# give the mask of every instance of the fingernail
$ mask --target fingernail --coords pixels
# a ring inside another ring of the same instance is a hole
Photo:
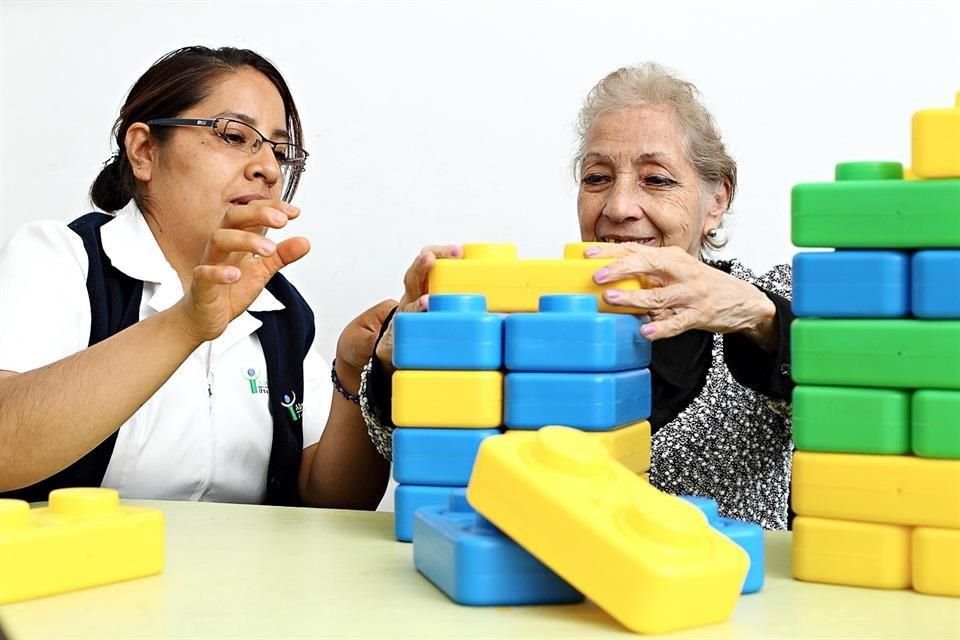
[[[427,258],[426,254],[420,254],[417,260],[417,261],[419,265],[423,265],[427,262]]]
[[[282,214],[278,213],[271,214],[270,220],[275,224],[281,224],[285,223],[288,219],[288,217]]]
[[[451,258],[452,257],[460,257],[461,255],[461,248],[458,246],[454,246],[450,251]]]
[[[655,332],[655,328],[650,324],[644,324],[641,329],[641,333],[645,336],[649,337],[651,335]]]
[[[226,277],[227,281],[231,282],[235,282],[239,280],[241,276],[241,273],[239,269],[235,267],[230,267],[226,273]]]
[[[609,273],[609,269],[605,268],[598,270],[594,275],[594,280],[597,282],[602,282],[608,277]]]
[[[599,254],[601,249],[598,247],[590,247],[585,250],[584,255],[587,257],[591,257]]]
[[[269,240],[264,240],[259,244],[260,250],[259,252],[263,255],[267,255],[271,254],[275,251],[276,247],[275,243]]]
[[[620,291],[615,289],[605,291],[605,296],[608,301],[616,301],[621,299],[622,295]]]

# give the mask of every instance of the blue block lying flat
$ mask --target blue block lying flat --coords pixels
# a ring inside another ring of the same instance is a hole
[[[793,261],[793,297],[792,306],[794,314],[801,317],[846,318],[887,318],[908,316],[910,309],[910,258],[907,253],[890,251],[856,251],[850,250],[825,253],[797,253]]]
[[[697,496],[680,496],[706,514],[709,524],[728,537],[747,552],[750,558],[750,566],[741,591],[742,594],[754,593],[762,589],[764,583],[765,561],[763,530],[759,525],[719,516],[717,504],[713,499]]]
[[[646,368],[650,363],[651,342],[640,334],[641,318],[623,314],[599,313],[597,297],[592,295],[550,295],[540,297],[540,313],[518,313],[509,315],[504,322],[504,363],[507,370],[534,372],[598,372]]]
[[[448,505],[425,507],[418,510],[414,517],[413,555],[415,568],[454,601],[463,605],[495,606],[575,603],[584,600],[581,594],[475,511],[466,502],[465,491],[452,493]]]
[[[912,314],[917,317],[934,319],[939,318],[960,319],[960,250],[951,250],[935,251],[931,250],[914,253],[912,261]]]
[[[502,332],[503,320],[500,315],[487,313],[485,297],[480,295],[434,294],[429,297],[429,310],[424,313],[397,313],[394,319],[394,365],[399,369],[445,370],[498,370],[502,362]]]
[[[499,429],[440,429],[396,428],[393,432],[393,476],[395,481],[401,484],[419,485],[466,486],[481,442],[486,438],[500,433]]]
[[[642,369],[630,371],[607,373],[508,373],[505,378],[504,391],[504,423],[510,429],[536,429],[549,425],[563,425],[589,431],[605,431],[648,418],[651,410],[651,384],[649,370]]]
[[[440,506],[448,504],[450,496],[454,491],[465,490],[465,486],[438,486],[404,485],[397,485],[394,496],[395,524],[395,536],[398,541],[407,542],[413,541],[413,517],[416,510],[425,506]]]

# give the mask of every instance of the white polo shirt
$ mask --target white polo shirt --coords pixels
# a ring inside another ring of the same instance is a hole
[[[121,428],[102,485],[118,489],[123,497],[261,503],[265,499],[267,468],[271,451],[273,426],[268,406],[268,384],[264,354],[255,332],[262,323],[246,311],[231,322],[220,337],[197,348],[166,382]],[[0,370],[26,372],[54,362],[88,347],[91,317],[86,281],[89,262],[81,239],[62,222],[38,221],[22,227],[0,252]],[[101,228],[103,247],[116,269],[145,283],[139,314],[140,321],[173,306],[184,294],[177,274],[166,260],[140,211],[132,204]],[[304,363],[304,448],[319,441],[329,412],[332,389],[327,362],[312,348]],[[285,308],[266,288],[249,307],[249,311],[271,311]],[[66,380],[63,384],[84,385],[83,380]]]

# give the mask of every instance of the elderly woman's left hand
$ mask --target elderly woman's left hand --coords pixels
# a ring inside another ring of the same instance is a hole
[[[764,349],[773,350],[777,344],[775,325],[776,306],[764,293],[752,285],[704,263],[677,247],[650,247],[633,243],[622,243],[588,248],[585,252],[587,258],[612,258],[616,260],[595,272],[594,279],[598,284],[608,284],[636,277],[645,277],[649,288],[634,290],[608,289],[603,297],[611,305],[633,307],[646,311],[651,320],[641,330],[650,340],[671,337],[692,329],[700,329],[716,333],[743,333]]]

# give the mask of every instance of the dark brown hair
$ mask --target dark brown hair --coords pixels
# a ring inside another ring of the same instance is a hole
[[[268,78],[277,89],[282,99],[291,143],[302,145],[303,134],[299,114],[287,84],[275,66],[262,56],[250,50],[225,47],[214,49],[201,46],[191,46],[175,50],[158,59],[133,85],[114,125],[113,132],[118,151],[103,167],[90,189],[91,202],[98,208],[108,212],[118,211],[134,199],[142,210],[143,204],[125,149],[125,136],[131,124],[157,118],[176,117],[206,98],[219,77],[248,67],[258,71]],[[289,202],[296,191],[300,177],[300,173],[293,173],[282,197]],[[171,128],[156,127],[151,130],[151,136],[162,144],[171,134]]]

